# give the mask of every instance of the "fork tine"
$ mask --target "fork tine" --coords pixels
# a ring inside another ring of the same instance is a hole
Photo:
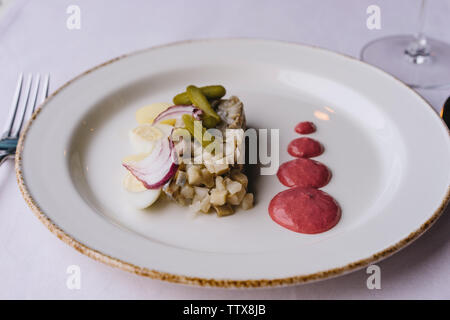
[[[30,74],[28,78],[26,89],[25,93],[26,95],[24,106],[22,112],[21,118],[18,126],[14,132],[12,136],[14,138],[18,138],[21,129],[27,112],[27,107],[28,109],[30,95],[32,87],[32,82],[33,78],[31,74]]]
[[[7,124],[6,122],[5,130],[2,136],[2,138],[9,136],[11,133],[14,125],[15,119],[19,105],[20,98],[23,81],[23,73],[20,73],[18,81],[10,110],[10,115],[9,113]]]
[[[26,119],[28,119],[31,117],[35,110],[37,103],[39,93],[40,81],[40,74],[37,74],[36,86],[32,95],[32,106],[30,110],[28,115],[27,115]]]
[[[43,87],[42,94],[41,103],[45,101],[45,100],[48,96],[49,86],[50,75],[48,73],[45,78]]]

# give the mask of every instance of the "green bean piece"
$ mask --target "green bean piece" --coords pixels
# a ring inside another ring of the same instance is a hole
[[[204,124],[209,128],[215,127],[221,120],[219,116],[212,107],[205,96],[198,87],[191,85],[187,87],[186,91],[188,95],[194,106],[195,106],[202,110],[204,113],[202,120],[204,120]]]
[[[201,92],[205,95],[207,99],[211,100],[218,99],[222,98],[226,93],[226,91],[224,87],[220,85],[209,85],[211,86],[206,86],[200,87]],[[173,99],[173,103],[176,105],[188,105],[192,104],[192,103],[187,93],[188,92],[183,92],[176,95]]]

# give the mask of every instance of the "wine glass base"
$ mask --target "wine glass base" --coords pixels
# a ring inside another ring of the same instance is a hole
[[[431,49],[429,56],[423,57],[412,57],[404,52],[415,39],[412,35],[401,35],[377,39],[365,45],[361,52],[361,60],[367,62],[384,70],[414,88],[421,88],[430,89],[450,86],[450,44],[445,43],[434,39],[427,38],[427,42]]]

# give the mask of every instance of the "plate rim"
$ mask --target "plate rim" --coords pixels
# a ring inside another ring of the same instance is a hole
[[[385,74],[414,94],[426,104],[440,120],[450,137],[450,130],[436,111],[421,95],[394,76],[377,67],[351,56],[317,46],[297,42],[267,39],[238,37],[236,38],[214,38],[185,40],[167,43],[126,53],[106,61],[84,71],[63,84],[41,103],[21,132],[16,152],[15,163],[15,171],[19,189],[26,203],[41,222],[54,234],[61,240],[79,252],[95,260],[134,274],[168,282],[206,287],[238,288],[272,287],[307,283],[339,276],[358,270],[388,257],[404,248],[418,238],[434,224],[444,211],[450,201],[450,184],[447,188],[447,191],[438,208],[419,228],[413,231],[406,237],[394,244],[366,258],[338,267],[314,273],[280,278],[239,280],[192,277],[159,271],[144,267],[140,267],[117,258],[108,255],[92,248],[73,238],[49,218],[39,207],[29,191],[22,172],[22,155],[26,136],[32,124],[44,106],[55,96],[72,83],[92,72],[124,58],[145,52],[166,47],[192,43],[230,41],[253,41],[269,43],[285,44],[306,47],[334,54],[358,62]]]

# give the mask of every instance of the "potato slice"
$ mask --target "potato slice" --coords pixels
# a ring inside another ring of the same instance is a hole
[[[227,202],[230,204],[235,205],[239,205],[242,201],[246,193],[245,189],[244,188],[240,188],[242,189],[238,192],[232,195],[228,195],[227,198]]]
[[[194,197],[194,188],[192,186],[188,185],[184,185],[181,189],[180,191],[180,195],[187,199],[193,199]]]
[[[225,181],[226,188],[230,195],[232,195],[244,189],[241,183],[234,181],[227,177],[224,181]],[[245,190],[244,191],[245,193]]]
[[[187,169],[188,182],[190,185],[194,185],[197,186],[201,184],[202,180],[201,171],[198,166],[192,166]]]
[[[221,175],[225,173],[229,170],[229,165],[226,163],[217,163],[219,164],[214,164],[214,171],[217,175]]]
[[[240,183],[244,186],[245,189],[247,189],[248,183],[248,179],[246,175],[238,170],[234,169],[233,168],[230,175],[232,179]]]
[[[225,190],[219,190],[215,188],[211,190],[210,200],[211,204],[215,205],[220,206],[224,205],[226,203],[227,191]]]
[[[194,186],[195,194],[194,199],[202,200],[203,199],[209,194],[209,189],[207,188]]]
[[[193,202],[192,200],[192,204],[189,207],[189,208],[191,211],[196,213],[200,211],[201,205],[201,201],[199,200],[195,200]]]
[[[215,186],[217,190],[222,190],[220,191],[224,190],[226,191],[226,190],[223,177],[221,176],[217,176],[215,180]]]
[[[247,193],[244,197],[241,203],[241,207],[245,210],[251,209],[253,206],[254,201],[254,197],[252,193]]]
[[[204,213],[208,213],[210,209],[211,205],[210,201],[210,197],[208,194],[206,197],[201,200],[200,205],[200,211],[202,211]]]

